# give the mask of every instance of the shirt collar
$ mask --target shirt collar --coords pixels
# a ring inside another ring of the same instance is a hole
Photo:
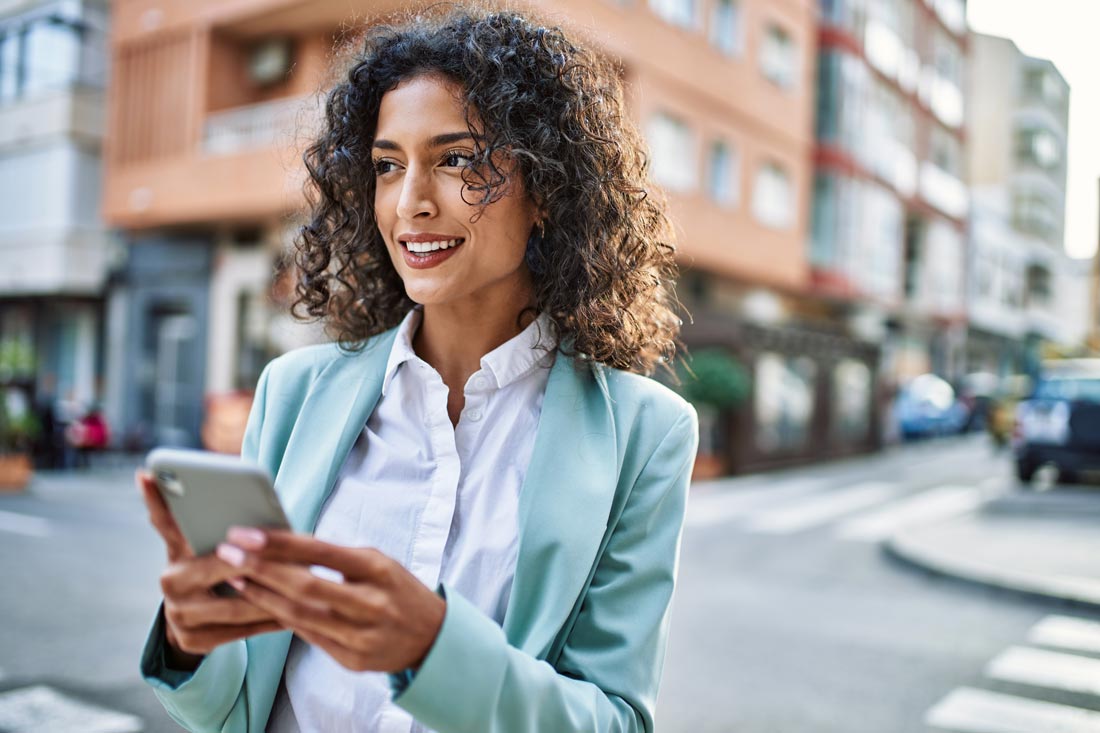
[[[481,368],[495,380],[495,387],[499,389],[518,380],[539,366],[552,362],[554,352],[550,319],[545,313],[541,313],[522,332],[483,356],[480,361]],[[412,339],[422,321],[422,306],[418,304],[412,308],[399,325],[387,363],[382,386],[382,396],[386,394],[394,375],[402,364],[418,357],[412,347]]]

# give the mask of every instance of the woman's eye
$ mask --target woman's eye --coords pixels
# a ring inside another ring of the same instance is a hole
[[[381,175],[392,171],[396,169],[396,165],[393,161],[385,159],[378,159],[380,160],[375,160],[373,164],[376,175]]]
[[[443,159],[443,165],[447,167],[459,167],[464,168],[470,166],[473,162],[473,158],[471,154],[458,151],[453,151],[446,154]]]

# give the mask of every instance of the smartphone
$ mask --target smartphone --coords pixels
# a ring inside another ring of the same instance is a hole
[[[197,556],[212,553],[224,539],[229,528],[233,525],[270,528],[289,529],[289,524],[274,489],[271,478],[263,468],[234,456],[196,450],[156,448],[147,456],[146,465],[182,533]]]

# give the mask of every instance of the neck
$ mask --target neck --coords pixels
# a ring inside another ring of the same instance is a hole
[[[511,300],[510,305],[481,303],[424,305],[421,323],[412,341],[414,352],[437,371],[448,386],[463,385],[468,377],[479,369],[482,357],[522,332],[537,317],[533,311],[520,315],[527,305],[515,305],[526,301]]]

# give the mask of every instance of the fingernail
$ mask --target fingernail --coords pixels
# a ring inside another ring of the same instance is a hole
[[[232,526],[227,533],[227,540],[246,549],[253,550],[258,550],[263,549],[266,544],[266,537],[265,533],[258,529],[249,527],[244,527]]]
[[[245,585],[245,579],[238,577],[234,577],[236,578],[231,578],[227,581],[232,587],[238,591],[244,591]]]
[[[217,557],[229,564],[235,567],[243,567],[245,560],[245,555],[244,551],[235,546],[223,543],[218,545],[216,552]]]

